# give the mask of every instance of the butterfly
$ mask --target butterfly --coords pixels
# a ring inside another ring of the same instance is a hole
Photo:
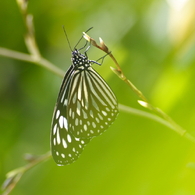
[[[83,53],[79,52],[86,47],[85,46],[80,49],[76,49],[77,44],[72,51],[72,64],[69,68],[64,77],[57,100],[57,102],[54,110],[51,128],[51,148],[53,159],[59,166],[71,164],[72,162],[76,161],[83,150],[85,145],[89,143],[91,139],[103,133],[115,120],[118,114],[118,103],[116,97],[106,82],[92,67],[93,64],[99,64],[98,62],[88,59],[87,54],[89,47]]]

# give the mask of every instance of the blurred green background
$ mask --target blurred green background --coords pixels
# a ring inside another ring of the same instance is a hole
[[[75,0],[70,1],[64,0],[42,0],[40,1],[29,1],[29,13],[33,14],[37,41],[41,52],[44,57],[66,71],[70,65],[71,52],[62,28],[64,24],[72,47],[76,44],[82,33],[90,27],[95,27],[88,34],[97,40],[99,35],[110,48],[120,64],[126,75],[146,96],[152,104],[162,109],[191,134],[195,136],[195,65],[195,11],[195,0],[106,0],[83,1]],[[195,171],[192,165],[195,160],[195,149],[194,144],[162,125],[150,120],[121,112],[112,126],[102,135],[94,139],[86,147],[78,161],[68,166],[58,167],[52,159],[35,167],[25,174],[12,193],[14,195],[40,195],[44,194],[51,195],[55,194],[62,195],[105,195],[109,194],[116,195],[195,195]],[[0,184],[5,180],[5,174],[11,170],[24,165],[23,153],[42,154],[49,150],[50,125],[54,107],[62,79],[46,69],[32,64],[11,59],[0,56]],[[18,6],[14,0],[0,1],[0,46],[21,52],[28,53],[24,41],[25,27]],[[113,74],[109,67],[115,65],[110,58],[106,57],[101,67],[94,65],[95,69],[102,75],[112,88],[118,99],[119,103],[139,109],[143,109],[137,103],[137,96],[130,90],[126,84]],[[96,60],[105,54],[92,47],[88,53],[89,58]]]

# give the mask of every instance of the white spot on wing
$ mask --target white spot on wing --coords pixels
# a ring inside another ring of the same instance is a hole
[[[75,124],[77,127],[79,120],[78,122],[78,118],[76,118],[75,120]]]
[[[95,119],[97,122],[98,124],[100,122],[98,118],[96,117]]]
[[[110,108],[106,107],[106,109],[109,113],[110,109]]]
[[[102,115],[107,116],[107,113],[104,111],[101,112],[104,114]]]
[[[81,102],[81,87],[79,87],[78,90],[78,98]],[[81,76],[81,78],[82,78],[82,77]]]
[[[54,138],[53,141],[54,147],[56,144],[56,138]]]
[[[81,106],[79,101],[77,101],[77,107],[76,111],[79,116],[80,116],[81,110]]]
[[[101,116],[98,112],[98,116],[102,121],[103,119],[102,114]]]
[[[82,120],[80,120],[80,125],[82,125]]]
[[[64,121],[64,125],[65,129],[68,129],[68,123],[66,118],[64,117],[63,116]]]
[[[93,128],[96,128],[96,125],[93,121],[92,124]]]
[[[87,119],[88,118],[87,114],[84,110],[83,108],[82,110],[84,119]]]
[[[70,144],[72,140],[70,135],[68,133],[67,135],[67,139]]]
[[[86,123],[83,127],[86,132],[87,130],[87,126]]]
[[[64,105],[67,105],[68,100],[66,99],[65,98]]]
[[[70,107],[69,111],[69,115],[71,118],[72,113],[72,109]]]
[[[56,123],[53,129],[53,135],[55,135],[57,130],[57,125]]]
[[[79,116],[80,116],[80,109],[77,107],[76,111]]]
[[[93,118],[94,117],[93,112],[94,111],[90,110],[90,116]]]
[[[60,138],[59,129],[57,131],[57,143],[60,144],[61,142]]]
[[[76,138],[75,136],[75,140],[78,141],[80,141],[80,138]]]
[[[59,117],[60,113],[59,109],[58,111],[57,109],[56,115],[56,119]]]
[[[81,142],[83,145],[85,143],[82,139]]]
[[[63,118],[65,117],[61,116],[60,116],[59,120],[59,124],[60,128],[63,128]]]
[[[83,89],[85,98],[85,102],[88,102],[88,92],[86,84],[85,78],[84,76],[83,83]],[[88,104],[87,103],[87,105],[88,105]]]
[[[72,117],[71,115],[72,119],[74,119],[75,115],[73,111],[72,113]]]
[[[62,138],[62,143],[64,148],[67,148],[67,144],[65,140],[63,139]]]

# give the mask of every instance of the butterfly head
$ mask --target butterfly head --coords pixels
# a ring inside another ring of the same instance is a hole
[[[76,49],[73,51],[72,52],[72,56],[71,61],[72,59],[73,66],[80,67],[89,67],[90,65],[90,61],[87,57],[86,55],[82,54]]]

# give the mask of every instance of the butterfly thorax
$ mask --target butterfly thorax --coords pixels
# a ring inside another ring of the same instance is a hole
[[[87,58],[88,57],[82,54],[77,50],[74,50],[72,53],[72,58],[71,58],[73,66],[76,67],[80,68],[78,69],[83,69],[87,68],[91,66],[91,61]]]

